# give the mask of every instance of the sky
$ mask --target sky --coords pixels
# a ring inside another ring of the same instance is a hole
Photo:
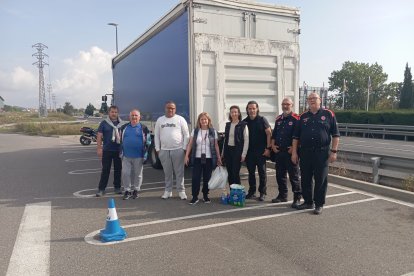
[[[0,95],[5,99],[5,104],[24,107],[38,107],[39,70],[32,63],[37,61],[32,55],[37,51],[31,46],[41,42],[49,47],[44,51],[49,57],[46,61],[50,65],[44,68],[45,84],[51,83],[52,92],[56,97],[57,107],[63,106],[65,102],[69,102],[76,108],[85,108],[90,102],[99,109],[101,95],[112,92],[112,83],[111,60],[116,53],[115,27],[106,25],[110,22],[118,23],[118,39],[119,51],[125,48],[181,1],[177,0],[151,0],[147,1],[129,0],[42,0],[38,1],[26,0],[0,0]],[[328,86],[328,78],[334,70],[340,70],[345,61],[363,62],[371,64],[377,62],[388,75],[388,82],[403,81],[406,62],[412,67],[414,63],[414,39],[412,27],[414,23],[414,1],[404,0],[260,0],[258,2],[299,7],[301,14],[300,55],[300,86],[304,81],[310,86]],[[47,106],[50,107],[48,94],[46,89]]]

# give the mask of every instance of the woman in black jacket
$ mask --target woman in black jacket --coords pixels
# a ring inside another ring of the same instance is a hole
[[[228,173],[228,179],[229,185],[234,184],[240,184],[240,174],[241,164],[245,159],[249,145],[249,134],[248,130],[247,123],[243,122],[239,106],[234,105],[230,107],[229,118],[230,122],[226,122],[225,132],[224,151],[223,155],[227,169]]]

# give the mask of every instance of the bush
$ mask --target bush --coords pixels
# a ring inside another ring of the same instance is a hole
[[[414,125],[414,110],[404,110],[373,111],[369,112],[358,110],[347,110],[343,111],[339,110],[334,112],[339,123],[371,124],[394,125]]]

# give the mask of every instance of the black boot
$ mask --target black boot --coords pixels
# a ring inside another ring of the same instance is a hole
[[[291,206],[291,208],[295,208],[295,209],[299,206],[300,202],[300,201],[302,197],[300,194],[296,194],[295,192],[293,202]]]

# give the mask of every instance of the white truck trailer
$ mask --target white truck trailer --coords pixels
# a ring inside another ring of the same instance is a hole
[[[276,115],[281,112],[280,105],[283,98],[288,96],[293,99],[296,109],[299,105],[299,34],[300,12],[296,8],[238,0],[183,0],[112,60],[113,71],[114,103],[119,107],[121,116],[127,117],[130,108],[140,108],[143,121],[150,121],[150,127],[164,112],[164,103],[169,99],[177,104],[177,113],[185,117],[191,127],[195,125],[198,114],[204,111],[211,115],[214,127],[223,133],[230,105],[239,105],[243,111],[248,101],[253,100],[258,102],[261,114],[272,124]],[[154,164],[156,156],[152,154]]]

